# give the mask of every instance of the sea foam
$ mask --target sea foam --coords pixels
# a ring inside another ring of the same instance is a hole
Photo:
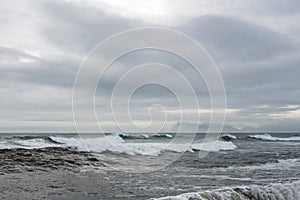
[[[22,137],[14,137],[3,140],[0,140],[0,149],[6,149],[25,148],[30,149],[39,148],[56,147],[67,148],[81,152],[94,152],[99,153],[106,152],[121,153],[131,155],[158,156],[163,152],[168,151],[182,153],[187,151],[191,152],[198,151],[213,151],[215,152],[225,150],[233,150],[237,148],[231,141],[219,141],[202,143],[202,142],[192,144],[188,143],[175,143],[171,141],[167,140],[152,140],[152,142],[147,140],[139,141],[140,142],[135,141],[127,140],[123,138],[118,135],[109,135],[101,137],[81,137],[52,136]],[[171,135],[156,135],[156,137],[166,137],[171,138]]]
[[[233,150],[237,148],[232,142],[218,141],[214,142],[189,144],[181,143],[145,142],[139,142],[141,143],[133,142],[126,142],[124,139],[117,135],[112,135],[103,137],[95,138],[83,138],[77,140],[73,138],[64,138],[50,137],[55,141],[63,143],[71,147],[76,147],[80,151],[88,151],[101,153],[102,152],[108,151],[116,153],[124,153],[130,155],[140,155],[157,156],[165,151],[179,152],[177,153],[188,151],[192,152],[201,150],[202,151],[214,151],[229,150]]]
[[[215,199],[222,200],[237,200],[235,199],[244,200],[254,199],[265,200],[293,200],[300,199],[300,181],[294,181],[296,182],[284,183],[276,183],[266,186],[262,186],[254,185],[242,187],[226,188],[218,190],[214,190],[210,191],[210,190],[199,192],[180,194],[182,195],[165,197],[154,199],[157,200],[192,200],[190,199],[197,200],[211,200]]]
[[[269,134],[262,134],[260,135],[250,135],[247,137],[251,138],[263,140],[276,141],[300,141],[300,137],[295,136],[293,137],[284,138],[274,137]]]

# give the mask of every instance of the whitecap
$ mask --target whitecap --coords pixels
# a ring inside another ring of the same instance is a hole
[[[295,136],[291,137],[285,138],[274,137],[269,134],[262,134],[260,135],[250,135],[247,137],[251,138],[263,140],[276,141],[300,141],[300,137]]]

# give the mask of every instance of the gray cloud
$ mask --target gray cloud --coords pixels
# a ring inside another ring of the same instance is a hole
[[[245,20],[234,17],[211,15],[203,16],[193,19],[177,29],[186,33],[196,39],[208,49],[216,59],[223,63],[241,62],[262,61],[273,58],[279,55],[293,52],[295,49],[294,45],[290,39],[274,31],[267,27]]]
[[[137,21],[130,20],[107,14],[95,8],[86,5],[80,6],[76,3],[54,0],[56,1],[44,1],[39,3],[41,9],[46,17],[46,22],[42,28],[41,26],[41,33],[50,41],[59,47],[64,49],[65,51],[85,53],[89,52],[96,45],[112,35],[139,25]]]
[[[252,4],[256,9],[253,8],[253,12],[264,14],[269,14],[278,16],[283,15],[291,15],[298,14],[300,10],[300,2],[296,0],[288,0],[284,1],[276,0],[266,0],[262,1],[256,1]]]
[[[35,4],[30,12],[30,18],[21,18],[21,14],[11,14],[7,11],[0,14],[3,23],[0,27],[6,30],[10,23],[14,25],[24,20],[17,33],[12,34],[12,39],[0,43],[0,93],[2,97],[0,102],[1,120],[10,125],[2,126],[2,130],[10,130],[9,126],[22,130],[22,126],[27,127],[25,122],[31,121],[28,125],[29,129],[41,130],[42,124],[49,130],[56,130],[54,121],[58,121],[59,126],[65,126],[72,130],[71,96],[73,83],[77,70],[87,53],[97,44],[113,34],[129,29],[149,25],[141,19],[127,18],[117,15],[110,14],[104,10],[86,4],[70,1],[53,1],[42,1]],[[204,45],[218,65],[223,77],[227,91],[228,103],[229,108],[237,111],[228,114],[227,123],[235,127],[252,126],[268,127],[262,130],[273,129],[281,130],[288,127],[290,117],[294,125],[299,118],[290,114],[299,110],[300,103],[299,74],[300,54],[299,37],[295,36],[297,32],[297,17],[300,7],[298,1],[288,0],[289,3],[278,0],[274,1],[253,1],[247,3],[249,7],[241,6],[232,6],[236,9],[231,16],[227,11],[205,15],[196,15],[179,26],[164,26],[184,32]],[[107,73],[102,86],[98,91],[99,104],[97,105],[102,111],[109,112],[108,108],[100,100],[108,98],[114,85],[119,77],[126,71],[134,66],[150,62],[157,62],[170,65],[187,77],[196,90],[202,108],[209,108],[209,97],[204,82],[197,76],[190,66],[179,58],[159,52],[144,51],[136,52],[118,60]],[[136,94],[134,114],[138,119],[144,119],[145,106],[149,106],[153,102],[169,105],[170,109],[176,109],[173,96],[160,89],[149,88]],[[274,28],[277,18],[291,19],[288,23],[296,26],[278,26]],[[26,34],[22,35],[27,23],[34,25],[34,34],[27,30]],[[25,43],[36,40],[36,44],[27,48]],[[11,9],[10,4],[6,3],[1,10]],[[3,32],[4,39],[10,38],[7,32]],[[171,116],[172,123],[176,123],[177,118]],[[39,49],[40,55],[34,53],[35,48]],[[271,125],[278,121],[281,127]],[[209,115],[204,115],[204,120],[209,119]],[[291,125],[294,131],[299,126]],[[163,79],[166,74],[156,76]],[[40,51],[45,46],[45,53]],[[28,1],[27,9],[32,2]],[[181,83],[175,83],[180,87]]]
[[[227,118],[228,123],[238,127],[247,126],[247,123],[253,126],[259,126],[263,124],[274,123],[277,117],[269,114],[283,114],[290,111],[287,105],[296,105],[295,110],[299,110],[299,102],[300,94],[298,73],[300,75],[299,66],[299,46],[297,40],[288,36],[277,32],[265,26],[257,24],[253,22],[236,18],[223,16],[204,16],[192,20],[178,28],[196,39],[208,50],[220,68],[226,88],[229,108],[241,109],[237,113],[229,114]],[[262,128],[264,131],[276,129],[274,125],[268,125],[268,128]],[[293,128],[288,130],[300,129],[295,122]],[[268,108],[261,108],[266,104]],[[261,121],[261,123],[256,122]]]

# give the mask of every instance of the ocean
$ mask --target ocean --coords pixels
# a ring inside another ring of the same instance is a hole
[[[174,139],[175,134],[115,134],[102,135],[90,134],[80,138],[75,134],[0,134],[0,199],[121,199],[195,200],[200,199],[215,200],[232,199],[255,199],[259,200],[270,199],[277,199],[295,200],[300,199],[300,133],[238,133],[222,134],[210,153],[202,158],[198,157],[200,151],[207,151],[206,146],[201,143],[205,134],[196,134],[193,143],[188,146],[180,142],[167,145]]]

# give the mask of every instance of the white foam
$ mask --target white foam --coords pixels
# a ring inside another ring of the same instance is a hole
[[[105,138],[99,139],[84,139],[84,144],[92,151],[96,152],[100,152],[109,151],[117,153],[124,153],[130,155],[142,155],[157,156],[164,151],[183,152],[188,151],[193,152],[193,150],[202,150],[206,151],[211,149],[211,146],[213,146],[212,151],[233,150],[237,148],[232,142],[217,141],[216,144],[212,142],[208,143],[200,143],[189,145],[191,144],[159,143],[131,143],[125,142],[120,138],[110,137],[106,136]]]
[[[161,143],[146,142],[142,143],[132,142],[126,142],[120,137],[116,135],[112,135],[108,136],[95,138],[84,138],[80,139],[72,138],[68,138],[50,137],[55,141],[66,144],[66,145],[72,147],[76,147],[80,151],[88,151],[101,153],[102,152],[108,151],[116,153],[124,153],[130,155],[139,155],[158,156],[164,151],[183,152],[188,151],[193,152],[193,150],[202,150],[207,151],[212,148],[212,151],[233,150],[237,148],[232,142],[217,141],[216,143],[212,142],[201,144],[203,143],[191,144],[193,145],[183,143],[179,144],[175,143],[167,143],[159,142]]]
[[[264,140],[275,141],[300,141],[300,137],[295,137],[297,136],[285,138],[274,137],[269,134],[263,134],[261,135],[250,135],[247,137],[258,139]]]
[[[56,147],[60,147],[64,148],[68,147],[80,151],[86,151],[102,153],[103,152],[108,151],[116,153],[122,153],[130,155],[136,155],[157,156],[166,151],[178,152],[179,153],[187,151],[194,152],[194,150],[201,150],[208,151],[211,149],[212,151],[231,150],[235,149],[237,147],[231,142],[226,142],[222,141],[202,143],[191,144],[185,143],[168,143],[158,140],[155,142],[128,142],[128,140],[123,140],[120,136],[116,135],[109,135],[109,136],[93,138],[64,137],[60,136],[50,136],[49,138],[57,143],[53,143],[43,138],[24,139],[4,140],[0,141],[0,148],[11,148],[9,149],[18,148],[25,148],[30,149],[35,148]],[[166,137],[172,137],[171,135]]]
[[[161,152],[166,150],[176,152],[183,152],[187,150],[188,146],[185,144],[178,144],[156,143],[136,143],[126,142],[121,138],[118,136],[107,136],[100,138],[82,139],[82,141],[90,151],[94,152],[98,152],[100,153],[106,151],[110,151],[116,153],[124,153],[130,155],[139,155],[158,156]]]
[[[171,196],[159,198],[155,200],[188,200],[192,198],[196,200],[219,199],[219,200],[238,199],[242,200],[255,199],[267,200],[268,199],[273,200],[282,199],[290,200],[295,199],[300,199],[300,181],[296,181],[291,183],[277,183],[267,186],[262,186],[254,185],[245,187],[227,188],[222,189],[218,190],[210,191],[209,190],[200,192],[188,193],[183,194],[176,196]]]
[[[166,134],[167,137],[172,138],[173,136],[169,134]]]
[[[71,137],[64,137],[54,136],[50,136],[50,137],[52,140],[62,144],[61,146],[64,147],[71,147],[75,148],[79,151],[87,151],[87,149],[85,145],[84,145],[80,139],[81,138]]]
[[[22,148],[27,149],[40,148],[53,147],[57,147],[61,146],[57,144],[53,144],[46,142],[44,139],[38,138],[34,139],[26,140],[18,140],[20,139],[14,140],[4,140],[0,142],[0,149],[9,149]]]

